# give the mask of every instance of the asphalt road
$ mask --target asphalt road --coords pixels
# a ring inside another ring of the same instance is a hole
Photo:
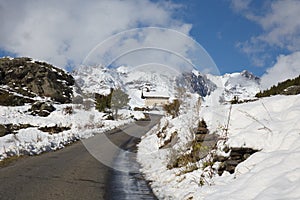
[[[119,147],[128,146],[128,141],[137,141],[132,139],[134,135],[143,135],[158,122],[160,116],[152,115],[150,121],[132,123],[122,128],[109,132],[105,134],[111,144],[107,145],[107,141],[103,139],[103,133],[83,141],[80,141],[61,150],[54,152],[45,153],[41,155],[19,159],[15,162],[0,168],[0,200],[28,200],[33,199],[37,200],[41,199],[45,200],[60,199],[67,200],[72,199],[82,199],[86,200],[93,199],[109,199],[110,193],[114,192],[108,184],[111,172],[111,168],[105,165],[110,165],[118,153],[118,148],[109,149],[109,146]],[[98,160],[104,160],[104,164]]]

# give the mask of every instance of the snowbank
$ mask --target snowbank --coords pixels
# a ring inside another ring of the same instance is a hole
[[[183,173],[183,168],[178,168],[168,169],[167,164],[170,158],[170,149],[161,147],[160,139],[157,135],[159,128],[157,127],[148,133],[142,140],[139,146],[138,159],[142,166],[142,171],[150,182],[154,192],[159,199],[210,199],[214,200],[225,199],[300,199],[300,170],[299,166],[300,154],[300,95],[295,96],[276,96],[259,100],[254,102],[229,106],[231,105],[211,106],[201,107],[200,117],[204,117],[211,132],[222,134],[227,126],[229,113],[231,112],[228,127],[228,137],[227,144],[231,147],[250,147],[262,150],[250,156],[246,161],[239,164],[235,170],[234,174],[225,173],[221,176],[215,175],[204,185],[200,183],[200,178],[203,173],[204,169],[200,167]],[[168,130],[176,129],[180,138],[189,137],[189,131],[178,128],[188,124],[192,125],[191,119],[183,115],[177,120],[169,120]],[[201,167],[201,161],[196,165]],[[160,127],[166,122],[162,121]]]
[[[138,112],[120,111],[123,120],[119,120],[115,121],[111,120],[105,120],[105,114],[101,113],[94,109],[88,110],[82,109],[79,105],[69,104],[62,105],[54,105],[56,110],[47,117],[32,116],[27,111],[31,106],[10,107],[0,106],[0,124],[29,124],[32,126],[30,127],[18,130],[16,134],[10,134],[0,137],[0,161],[11,156],[23,154],[34,155],[47,151],[57,150],[77,140],[90,137],[96,134],[102,133],[133,121],[132,116],[134,116],[138,119],[144,116]],[[38,130],[42,127],[50,128],[53,127],[66,127],[70,130],[65,130],[58,133],[51,133]],[[73,108],[73,114],[65,114],[63,109],[71,105]]]

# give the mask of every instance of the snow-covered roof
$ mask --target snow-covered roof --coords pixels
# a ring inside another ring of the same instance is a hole
[[[165,94],[157,92],[143,92],[143,96],[146,98],[156,98],[165,99],[169,99],[170,97]]]

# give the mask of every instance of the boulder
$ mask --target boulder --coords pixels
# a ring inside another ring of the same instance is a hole
[[[249,156],[258,151],[258,150],[246,147],[232,147],[228,149],[230,149],[230,153],[228,157],[220,156],[216,155],[213,160],[215,161],[213,162],[221,162],[221,164],[218,170],[218,174],[221,175],[222,175],[224,171],[227,171],[232,174],[233,173],[234,173],[236,166],[240,163],[246,160]]]
[[[0,124],[0,137],[1,137],[7,134],[6,131],[7,133],[6,127],[4,125]]]
[[[292,86],[291,86],[285,89],[282,93],[282,94],[287,95],[295,95],[300,94],[300,85],[294,85]]]
[[[37,115],[42,117],[46,117],[46,116],[50,115],[51,112],[55,111],[55,107],[51,104],[46,102],[37,102],[33,104],[32,105],[30,109],[29,108],[29,113],[30,111],[32,115]]]

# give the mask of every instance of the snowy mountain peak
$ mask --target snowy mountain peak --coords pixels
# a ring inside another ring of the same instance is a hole
[[[219,76],[207,75],[208,79],[212,81],[212,82],[216,84],[217,88],[210,96],[206,98],[208,102],[212,102],[213,101],[217,103],[227,102],[232,100],[235,96],[239,98],[241,100],[250,99],[254,98],[256,94],[260,91],[260,78],[254,75],[250,72],[246,70],[243,71],[239,73],[238,72],[229,74],[224,74],[223,76]]]
[[[75,79],[80,87],[86,92],[91,93],[108,94],[111,88],[121,88],[128,93],[131,99],[129,104],[132,106],[144,106],[144,101],[141,97],[141,90],[146,89],[150,92],[165,94],[163,96],[176,97],[176,92],[178,87],[185,88],[189,92],[196,93],[205,98],[214,98],[219,99],[223,102],[232,100],[234,96],[238,96],[239,99],[246,99],[253,98],[260,89],[260,79],[251,73],[245,70],[239,73],[226,74],[222,76],[208,75],[210,74],[204,75],[200,72],[194,69],[193,71],[180,74],[176,71],[166,67],[157,65],[145,66],[139,67],[121,66],[117,68],[108,68],[101,66],[83,67],[79,68],[74,74]]]
[[[240,73],[241,75],[242,76],[243,76],[251,80],[254,80],[260,82],[260,78],[256,76],[252,73],[246,70],[244,70]]]
[[[119,73],[117,73],[114,69],[110,69],[105,67],[101,65],[97,66],[93,66],[85,67],[87,66],[82,66],[78,68],[74,71],[73,75],[77,83],[85,93],[97,93],[105,95],[109,94],[111,88],[115,88],[122,87],[122,81],[120,80]]]
[[[188,92],[197,93],[202,96],[208,96],[217,86],[205,76],[198,71],[194,70],[189,73],[186,72],[181,74],[177,71],[169,67],[152,64],[154,65],[151,65],[139,67],[121,66],[117,68],[107,68],[102,66],[80,67],[74,74],[75,79],[80,87],[87,93],[97,93],[106,95],[110,92],[110,88],[121,88],[128,93],[131,99],[130,101],[130,105],[135,106],[144,106],[144,101],[141,97],[141,90],[146,89],[150,92],[162,94],[169,97],[176,97],[177,89],[179,87],[186,88]]]

